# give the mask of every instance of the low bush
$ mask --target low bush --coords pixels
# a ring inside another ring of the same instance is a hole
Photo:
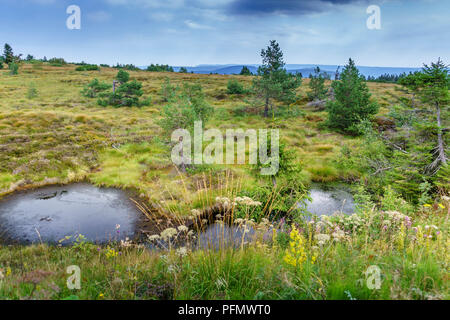
[[[95,65],[87,64],[86,65],[82,65],[77,67],[75,70],[76,71],[96,71],[100,70],[99,66]]]
[[[243,86],[240,82],[234,79],[230,79],[228,82],[227,87],[227,93],[230,94],[242,94],[246,92],[246,91]]]

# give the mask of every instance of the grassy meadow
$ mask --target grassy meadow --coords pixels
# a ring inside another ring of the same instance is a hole
[[[139,203],[147,207],[146,213],[157,220],[158,214],[175,215],[181,222],[172,226],[176,237],[188,236],[182,226],[189,218],[196,223],[196,210],[214,207],[216,213],[237,213],[233,223],[245,229],[251,227],[257,230],[255,240],[238,248],[192,250],[190,246],[155,252],[140,244],[125,242],[99,246],[81,240],[72,246],[51,246],[44,244],[28,246],[0,246],[0,299],[351,299],[448,299],[450,197],[444,193],[436,197],[426,206],[409,206],[395,194],[389,192],[375,201],[360,202],[353,216],[314,217],[312,221],[279,224],[269,217],[270,207],[276,206],[277,191],[262,203],[235,200],[246,192],[255,193],[262,180],[251,173],[248,165],[214,165],[180,173],[170,159],[170,148],[162,137],[162,130],[158,124],[164,103],[161,88],[168,77],[173,86],[185,82],[201,84],[207,101],[215,110],[205,128],[279,128],[281,137],[302,168],[299,181],[306,186],[312,183],[340,183],[355,184],[364,179],[364,171],[356,167],[343,166],[340,161],[343,149],[359,150],[365,142],[362,138],[338,133],[323,126],[327,113],[307,106],[308,79],[304,79],[298,93],[301,99],[267,118],[240,112],[250,98],[247,94],[233,95],[227,93],[227,80],[236,79],[249,89],[254,77],[135,71],[129,71],[131,78],[143,83],[144,98],[152,98],[149,106],[116,108],[99,106],[96,100],[83,97],[80,92],[94,77],[112,84],[118,69],[103,68],[99,71],[75,71],[76,65],[52,66],[46,63],[22,63],[18,75],[10,75],[7,70],[0,70],[0,197],[17,191],[41,186],[85,181],[97,185],[131,190]],[[397,84],[367,82],[372,96],[380,105],[379,115],[386,115],[392,107],[407,95]],[[66,268],[71,265],[78,265],[82,271],[81,290],[69,290],[66,285],[67,275]],[[370,265],[380,269],[380,284],[374,289],[367,283],[372,281]],[[265,207],[257,220],[252,214],[257,206]]]

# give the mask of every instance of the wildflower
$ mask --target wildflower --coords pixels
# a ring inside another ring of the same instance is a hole
[[[191,212],[194,217],[200,216],[201,215],[201,211],[197,209],[192,209]]]
[[[431,204],[425,204],[422,206],[427,207],[431,207]]]
[[[314,237],[317,241],[319,246],[323,246],[324,244],[330,240],[330,236],[327,234],[318,234]]]
[[[402,250],[404,247],[404,240],[406,235],[405,230],[405,225],[406,224],[402,223],[400,229],[400,230],[397,236],[397,244],[399,249]]]
[[[345,238],[345,232],[338,227],[335,231],[335,232],[332,233],[333,241],[334,239],[337,243],[338,242],[343,239]]]
[[[443,204],[439,203],[438,205],[441,209],[445,209],[445,206]]]
[[[107,258],[111,258],[111,259],[116,257],[120,254],[113,248],[111,248],[107,250],[106,255]]]
[[[168,268],[168,272],[171,273],[175,273],[177,270],[176,266],[172,265],[169,265]]]
[[[102,293],[100,293],[98,298],[101,299],[105,298],[104,297],[104,294]]]
[[[185,257],[187,255],[188,251],[186,247],[182,247],[178,249],[177,248],[176,253],[177,255],[182,258],[183,257]]]
[[[289,247],[286,251],[284,258],[284,260],[286,263],[295,267],[301,267],[304,262],[305,262],[307,258],[304,245],[305,241],[304,237],[297,230],[294,225],[290,234],[290,242]]]
[[[121,240],[121,246],[125,248],[133,246],[132,245],[132,243],[128,237],[127,236],[125,240]]]
[[[161,232],[161,238],[164,240],[170,240],[170,238],[174,237],[178,233],[176,229],[172,228],[168,228]]]
[[[148,239],[151,241],[155,241],[160,239],[160,236],[158,235],[150,235],[152,236],[148,236]]]
[[[225,208],[229,208],[230,206],[231,200],[229,198],[225,197],[216,197],[216,203],[219,205],[223,206]]]
[[[9,266],[6,270],[6,272],[5,276],[7,277],[11,275],[12,271],[10,267]]]
[[[244,196],[245,197],[237,197],[233,200],[235,200],[235,203],[248,206],[261,206],[262,204],[261,202],[255,201],[252,199],[248,197]]]
[[[178,227],[178,231],[181,232],[188,232],[189,229],[187,229],[189,228],[183,225],[182,225]]]

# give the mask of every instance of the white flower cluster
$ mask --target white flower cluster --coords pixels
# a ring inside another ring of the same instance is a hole
[[[161,238],[166,241],[170,239],[178,234],[177,230],[174,228],[168,228],[161,232]]]
[[[200,216],[201,216],[202,212],[200,210],[196,209],[192,209],[191,212],[191,213],[194,218]]]
[[[230,208],[232,204],[232,202],[229,198],[225,197],[216,197],[216,204],[221,206],[226,209]]]
[[[346,235],[345,232],[338,227],[337,227],[333,233],[332,234],[333,240],[337,242],[338,242],[345,239]]]
[[[194,235],[194,231],[189,229],[186,225],[181,225],[176,228],[168,228],[162,231],[160,235],[156,234],[147,236],[148,240],[152,242],[155,242],[159,240],[169,241],[170,239],[179,236],[177,235],[181,235],[189,237],[193,237]]]
[[[391,220],[395,222],[399,222],[403,221],[410,220],[410,217],[397,211],[387,211],[385,212]]]
[[[127,236],[125,240],[121,240],[121,247],[127,248],[132,246],[132,242]]]
[[[331,219],[337,223],[335,224],[341,227],[341,228],[345,230],[352,231],[358,229],[363,226],[364,222],[365,224],[365,219],[359,215],[355,213],[351,215],[346,215],[341,213],[337,213],[332,216]]]
[[[158,235],[150,235],[152,236],[148,236],[148,239],[153,242],[154,241],[156,241],[160,239],[161,237]]]
[[[252,199],[248,197],[244,196],[245,197],[236,197],[234,200],[236,201],[233,203],[249,206],[261,206],[262,204],[261,202],[255,201]]]
[[[322,246],[330,240],[330,236],[327,234],[316,234],[314,238],[316,239],[314,240],[317,240],[318,245],[321,246]]]
[[[244,197],[238,197],[234,198],[234,201],[230,200],[230,198],[226,197],[216,197],[216,203],[221,206],[225,208],[229,208],[232,206],[240,205],[251,206],[260,206],[263,204],[262,203],[258,201],[254,201],[254,200],[246,196],[242,196]]]
[[[185,257],[188,253],[188,249],[186,247],[182,247],[176,250],[176,255],[182,258],[183,257]]]

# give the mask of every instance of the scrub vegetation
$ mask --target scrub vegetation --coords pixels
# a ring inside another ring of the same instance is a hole
[[[74,64],[55,58],[45,61],[16,57],[8,45],[0,65],[0,197],[16,191],[48,185],[85,181],[97,185],[131,190],[137,196],[134,200],[150,221],[171,221],[159,230],[147,233],[145,242],[125,241],[98,246],[79,238],[73,246],[53,246],[44,244],[25,246],[0,246],[0,298],[11,299],[448,299],[450,185],[448,161],[448,129],[450,122],[448,103],[448,67],[441,61],[425,66],[423,72],[401,77],[400,83],[365,82],[350,59],[339,79],[333,81],[321,76],[319,68],[309,80],[284,71],[283,53],[273,40],[261,54],[263,63],[256,76],[243,71],[241,75],[206,75],[176,72],[169,66],[152,64],[147,71],[132,66],[96,67],[86,64]],[[179,128],[191,129],[195,120],[203,120],[204,129],[280,128],[280,171],[275,178],[262,177],[252,165],[190,165],[179,169],[171,162],[170,131]],[[306,199],[310,183],[348,183],[355,191],[356,213],[350,216],[339,214],[303,219],[304,212],[295,206]],[[213,249],[195,247],[196,227],[201,230],[212,220],[220,224],[255,231],[255,238],[234,248],[223,246]],[[81,290],[68,290],[66,266],[78,265],[82,272]],[[378,289],[370,289],[370,266],[379,266],[381,283]],[[144,244],[158,243],[162,238],[167,245],[163,251],[149,250]],[[323,101],[323,109],[313,104],[318,101]]]

